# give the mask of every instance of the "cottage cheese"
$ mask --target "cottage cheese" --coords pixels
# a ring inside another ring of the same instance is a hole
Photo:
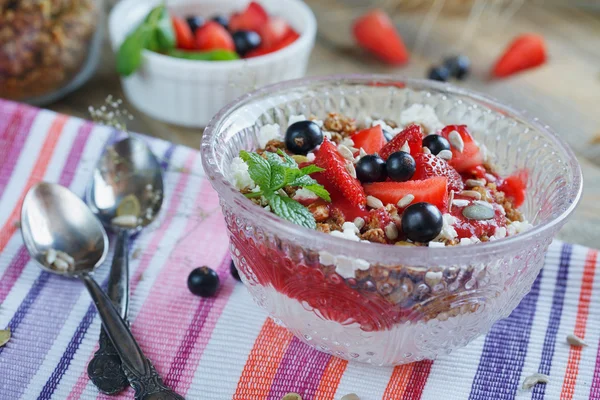
[[[325,266],[334,266],[337,273],[346,279],[354,278],[357,270],[366,270],[371,266],[366,260],[353,258],[341,255],[335,256],[328,252],[322,251],[320,254],[320,263]]]
[[[261,127],[258,134],[258,143],[260,148],[264,148],[270,140],[277,139],[281,139],[281,132],[279,124],[269,124]]]
[[[318,196],[311,191],[304,188],[299,188],[296,192],[293,197],[293,199],[298,200],[306,200],[313,201],[318,199]]]
[[[360,237],[358,236],[359,230],[356,225],[352,222],[345,222],[342,226],[343,231],[330,231],[330,235],[341,238],[357,242],[361,241]]]
[[[248,166],[240,157],[236,157],[231,161],[230,174],[230,181],[238,190],[242,190],[248,188],[252,189],[256,187],[255,183],[250,176],[248,170]]]
[[[443,226],[440,234],[432,241],[437,242],[443,242],[447,240],[451,240],[455,239],[458,235],[453,225],[457,223],[458,219],[450,214],[443,214]]]
[[[415,104],[401,112],[399,120],[400,124],[405,127],[413,123],[417,123],[423,126],[427,134],[432,134],[442,129],[444,126],[438,118],[432,106],[420,104]]]
[[[533,225],[526,221],[521,222],[519,221],[513,221],[513,222],[507,225],[507,231],[509,236],[524,232],[534,227],[533,226]]]

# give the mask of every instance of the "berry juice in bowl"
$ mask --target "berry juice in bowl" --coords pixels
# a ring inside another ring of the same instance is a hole
[[[581,197],[581,171],[572,152],[555,134],[535,120],[529,120],[493,100],[448,85],[376,75],[355,75],[303,79],[270,86],[243,96],[222,110],[207,127],[202,142],[203,165],[213,187],[217,190],[230,235],[232,257],[254,300],[282,325],[307,344],[342,358],[382,365],[396,365],[435,357],[465,345],[488,330],[496,321],[509,315],[529,290],[541,268],[547,247]]]

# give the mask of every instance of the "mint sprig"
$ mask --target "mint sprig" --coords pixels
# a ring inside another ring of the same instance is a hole
[[[252,198],[263,197],[276,215],[302,226],[312,229],[316,229],[316,221],[308,209],[293,199],[281,194],[280,190],[286,187],[299,187],[310,191],[326,201],[331,201],[329,192],[308,174],[324,171],[314,164],[300,168],[294,159],[280,150],[278,154],[264,151],[263,156],[253,152],[240,151],[240,157],[246,162],[250,176],[260,190],[255,192],[247,193],[245,197]]]
[[[129,34],[119,48],[117,55],[117,69],[118,73],[124,76],[129,76],[140,67],[142,60],[142,54],[144,49],[148,49],[154,51],[163,51],[167,52],[175,47],[176,40],[170,16],[164,4],[161,4],[151,10],[147,16],[133,32]]]

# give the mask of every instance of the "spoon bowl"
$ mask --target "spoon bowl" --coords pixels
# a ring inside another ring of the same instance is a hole
[[[75,276],[86,273],[90,273],[104,261],[108,250],[108,239],[105,231],[101,224],[78,197],[63,186],[43,182],[34,186],[28,193],[24,200],[21,215],[21,230],[24,242],[30,254],[45,270],[65,276]],[[46,262],[46,253],[52,250],[57,250],[68,254],[75,260],[74,267],[68,270],[61,270]],[[63,217],[69,214],[69,218]]]
[[[121,228],[137,231],[151,223],[159,212],[163,202],[163,178],[160,163],[144,142],[140,140],[130,136],[107,147],[95,170],[91,183],[88,187],[86,196],[88,205],[105,226],[114,230]],[[130,216],[135,217],[135,222],[130,224],[116,224],[116,217]]]

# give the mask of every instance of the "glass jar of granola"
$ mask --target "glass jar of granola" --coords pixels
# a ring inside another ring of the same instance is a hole
[[[0,97],[41,105],[49,103],[82,85],[92,75],[97,63],[102,40],[103,20],[103,0],[0,0]]]

